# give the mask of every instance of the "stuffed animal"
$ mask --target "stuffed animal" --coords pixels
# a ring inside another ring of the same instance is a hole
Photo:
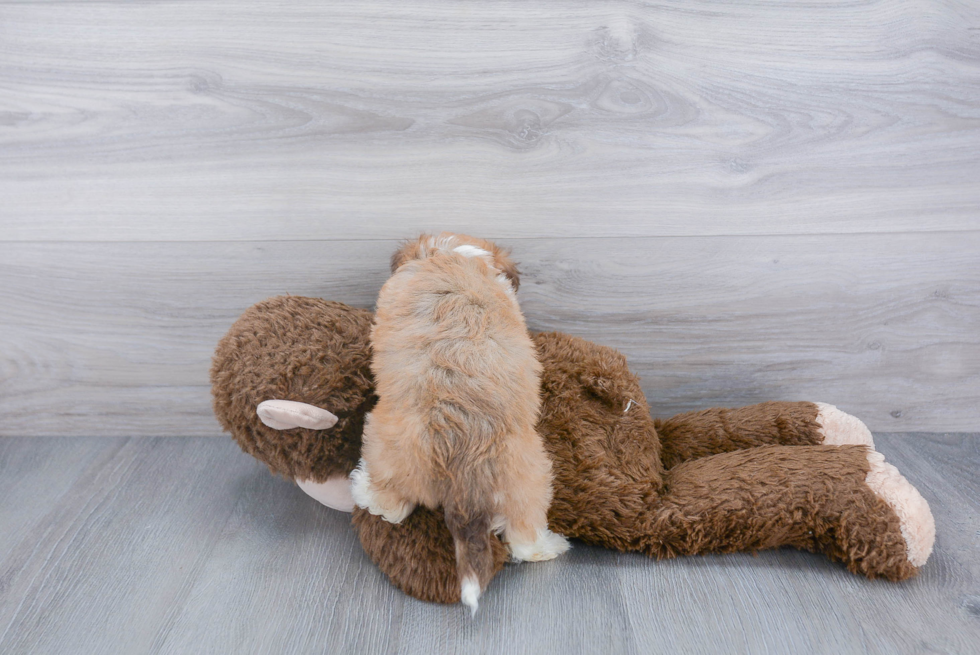
[[[786,546],[823,553],[855,573],[897,581],[913,576],[932,553],[935,529],[930,509],[918,491],[874,449],[871,434],[861,421],[827,404],[804,402],[769,402],[737,409],[711,409],[654,421],[637,379],[619,351],[560,333],[533,335],[542,367],[542,412],[537,426],[554,465],[554,498],[549,513],[549,529],[590,544],[662,558],[713,552],[751,551]],[[352,505],[347,475],[358,465],[363,419],[376,401],[370,370],[370,312],[318,299],[288,296],[269,299],[248,309],[218,344],[211,371],[214,413],[243,449],[275,472],[296,481],[305,492],[328,506],[353,513],[353,523],[365,551],[402,591],[419,599],[447,603],[460,601],[453,542],[440,513],[421,507],[397,526]],[[507,560],[506,548],[494,538],[495,573]]]

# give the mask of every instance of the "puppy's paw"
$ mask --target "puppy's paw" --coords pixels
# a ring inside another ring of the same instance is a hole
[[[832,405],[818,402],[814,404],[819,408],[816,420],[821,426],[819,431],[823,437],[823,445],[866,445],[871,451],[875,448],[871,432],[861,420],[840,410]]]
[[[394,524],[400,523],[412,513],[415,505],[404,501],[388,505],[382,502],[374,490],[371,482],[371,478],[366,466],[366,462],[362,459],[355,470],[350,473],[351,487],[351,495],[355,504],[373,515],[381,516],[385,520]]]
[[[561,535],[546,529],[538,532],[537,540],[527,544],[512,542],[507,545],[514,561],[545,561],[553,559],[567,551],[570,547],[568,540]]]
[[[351,488],[351,494],[355,504],[359,507],[370,511],[370,507],[374,504],[374,495],[370,483],[370,477],[366,467],[366,463],[362,458],[358,465],[350,474]]]
[[[413,512],[414,508],[414,503],[403,502],[392,508],[378,508],[377,511],[369,508],[369,512],[373,514],[380,515],[386,521],[393,524],[399,524]]]

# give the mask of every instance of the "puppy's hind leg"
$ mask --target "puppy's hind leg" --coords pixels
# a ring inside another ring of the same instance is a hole
[[[535,442],[531,457],[517,457],[512,460],[515,466],[508,467],[507,473],[502,477],[505,487],[502,491],[504,502],[501,509],[504,517],[503,539],[507,544],[513,559],[517,561],[544,561],[552,559],[567,551],[571,545],[564,536],[550,531],[547,524],[547,513],[552,497],[552,481],[550,461],[539,442]]]
[[[355,504],[374,515],[379,515],[385,520],[394,524],[400,523],[411,514],[416,505],[394,490],[391,485],[384,484],[380,485],[376,484],[368,470],[366,461],[362,459],[357,467],[350,475],[352,496]]]
[[[414,501],[406,497],[403,491],[407,486],[396,483],[405,481],[392,478],[412,468],[412,463],[391,461],[392,453],[399,452],[396,436],[400,425],[392,421],[379,400],[379,406],[365,418],[362,448],[362,457],[357,468],[350,474],[352,499],[356,505],[395,524],[399,523],[409,516],[414,508]]]
[[[513,533],[509,536],[508,547],[514,561],[545,561],[553,559],[567,551],[570,547],[568,540],[562,535],[552,532],[547,527],[535,531],[534,541],[523,541],[524,537]],[[503,538],[508,539],[507,531]]]

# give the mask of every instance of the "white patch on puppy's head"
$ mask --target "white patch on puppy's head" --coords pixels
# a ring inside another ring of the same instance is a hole
[[[483,257],[492,259],[491,253],[481,248],[471,245],[461,245],[453,248],[453,251],[464,256],[469,258],[476,257]]]
[[[467,258],[481,258],[493,269],[502,273],[509,279],[514,291],[518,289],[520,282],[519,270],[516,265],[510,258],[508,250],[500,248],[488,241],[446,232],[436,235],[422,234],[417,240],[406,243],[392,255],[391,268],[392,275],[404,264],[412,260],[425,259],[441,251],[457,254]]]

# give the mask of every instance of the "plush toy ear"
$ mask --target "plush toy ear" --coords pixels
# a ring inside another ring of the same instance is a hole
[[[309,404],[284,400],[267,400],[258,405],[256,410],[261,422],[272,429],[283,430],[299,427],[318,430],[327,429],[334,426],[339,420],[337,416],[328,411]]]

